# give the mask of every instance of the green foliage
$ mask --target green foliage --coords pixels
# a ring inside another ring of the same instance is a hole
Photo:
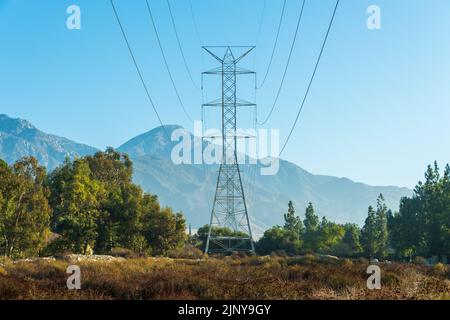
[[[289,233],[286,229],[278,226],[275,226],[265,231],[263,237],[257,242],[256,249],[259,254],[266,255],[278,251],[283,251],[290,255],[296,254],[298,252],[300,245],[299,240],[295,241],[291,240]]]
[[[281,251],[285,252],[290,255],[294,255],[303,252],[314,251],[326,253],[332,253],[339,248],[345,246],[341,243],[345,233],[344,226],[329,221],[324,217],[320,223],[318,217],[314,211],[313,205],[310,202],[305,212],[304,228],[300,217],[295,216],[295,210],[291,201],[288,205],[288,212],[284,214],[285,222],[284,227],[277,226],[265,231],[263,236],[258,242],[256,248],[258,253],[263,254],[268,254],[272,252]],[[345,250],[348,253],[351,247]]]
[[[298,253],[302,246],[302,240],[304,232],[304,227],[302,223],[301,218],[295,215],[295,209],[292,201],[289,201],[288,206],[288,211],[284,215],[284,221],[285,219],[284,227],[276,226],[270,229],[266,230],[262,238],[256,243],[256,251],[260,254],[269,254],[273,252],[283,252],[290,255],[293,255]]]
[[[316,251],[319,249],[319,236],[318,232],[319,226],[319,217],[315,213],[314,207],[311,202],[306,209],[305,214],[304,224],[305,228],[304,241],[304,247],[311,250]]]
[[[70,250],[75,252],[84,253],[88,245],[94,247],[96,239],[98,235],[98,219],[101,215],[100,204],[106,197],[106,192],[104,184],[91,178],[91,171],[87,162],[84,158],[67,164],[68,170],[62,170],[67,176],[62,178],[64,182],[58,196],[61,201],[54,206],[57,217],[56,221],[56,232],[60,234],[72,244]]]
[[[342,245],[346,248],[340,252],[340,255],[350,257],[354,257],[359,255],[362,251],[362,247],[360,241],[361,231],[359,227],[355,224],[348,224],[344,225],[345,232],[342,241]],[[335,253],[336,255],[336,250]]]
[[[260,253],[266,254],[271,251],[282,250],[291,254],[310,251],[334,254],[341,256],[354,257],[364,254],[366,257],[384,259],[390,256],[411,261],[417,256],[436,257],[443,262],[445,257],[450,258],[450,166],[447,165],[441,177],[437,163],[433,166],[428,166],[425,176],[425,183],[419,182],[414,191],[414,195],[410,198],[405,197],[401,200],[399,212],[393,213],[387,208],[383,195],[378,196],[376,209],[369,207],[364,226],[360,231],[358,226],[349,224],[342,226],[329,221],[324,218],[320,222],[311,203],[307,206],[302,226],[297,216],[291,201],[288,206],[288,212],[284,215],[285,221],[284,228],[276,227],[269,229],[259,241],[256,247]]]
[[[299,241],[304,231],[304,227],[300,217],[296,216],[295,213],[295,209],[292,201],[289,201],[288,206],[288,211],[284,216],[285,223],[284,225],[284,229],[292,241]]]
[[[345,229],[344,226],[328,221],[324,216],[321,223],[319,226],[317,233],[317,238],[316,243],[318,251],[326,253],[332,253],[332,249],[339,243],[340,243],[345,233]]]
[[[382,194],[380,194],[377,200],[376,222],[377,236],[377,243],[378,249],[376,255],[381,258],[386,258],[388,254],[388,247],[389,249],[388,240],[388,224],[387,220],[388,214],[388,210],[384,198]]]
[[[388,221],[393,214],[387,209],[383,195],[381,193],[377,200],[377,207],[376,211],[370,206],[368,210],[368,215],[361,233],[361,240],[364,252],[367,257],[374,258],[385,258],[388,256],[389,244]]]
[[[10,166],[0,159],[0,254],[13,258],[29,257],[46,254],[84,253],[89,246],[98,254],[111,253],[115,247],[143,257],[147,254],[181,256],[186,248],[185,220],[180,213],[175,213],[169,208],[160,208],[157,196],[144,193],[140,187],[132,183],[133,166],[128,156],[109,148],[105,151],[72,161],[68,159],[62,165],[47,176],[44,168],[33,158],[25,158]],[[284,215],[284,225],[268,229],[256,245],[257,252],[264,255],[276,252],[284,252],[291,256],[306,252],[327,253],[347,257],[364,256],[383,259],[392,256],[411,261],[420,256],[430,257],[435,256],[441,260],[450,253],[450,166],[447,165],[442,176],[436,163],[426,169],[425,182],[419,182],[412,197],[401,199],[399,212],[393,213],[386,207],[383,195],[378,196],[376,209],[369,207],[367,219],[362,229],[353,224],[342,225],[331,222],[324,217],[320,220],[311,202],[306,208],[304,220],[297,216],[292,201],[288,203],[287,211]],[[209,227],[201,227],[192,240],[196,247],[204,251]],[[212,228],[215,235],[242,237],[244,233],[224,228]],[[51,231],[56,232],[57,237],[50,241]]]
[[[196,242],[196,246],[203,252],[205,251],[209,229],[209,225],[205,225],[198,229],[196,234],[193,240]],[[213,227],[210,233],[216,236],[239,237],[244,237],[248,235],[240,231],[235,231],[228,228],[217,227]],[[216,245],[210,242],[210,248],[215,250]],[[231,244],[233,245],[233,240],[231,240]],[[234,240],[237,241],[239,240]]]
[[[364,226],[361,232],[361,241],[364,252],[366,256],[371,258],[375,256],[378,250],[377,241],[377,230],[376,213],[371,205],[368,209],[368,217],[366,218]]]
[[[88,245],[94,248],[96,253],[110,253],[113,248],[120,247],[128,249],[139,254],[163,254],[167,251],[183,244],[185,235],[185,222],[182,214],[175,214],[168,208],[161,209],[156,196],[144,194],[140,187],[132,183],[132,164],[127,155],[116,152],[111,147],[104,152],[99,152],[94,155],[72,161],[68,161],[50,175],[49,184],[52,191],[51,201],[55,209],[54,222],[56,231],[71,244],[69,250],[83,254]]]
[[[21,159],[11,167],[1,160],[0,165],[0,250],[3,255],[14,258],[18,258],[36,255],[44,248],[49,232],[51,209],[47,200],[48,191],[44,184],[46,173],[44,168],[40,167],[36,159],[30,157]]]
[[[134,252],[134,251],[130,249],[117,247],[112,249],[110,254],[115,257],[119,257],[129,259],[134,259],[141,258],[145,257],[145,255],[141,253]]]
[[[425,175],[425,182],[419,182],[414,191],[414,195],[410,198],[402,198],[400,205],[400,211],[388,217],[388,224],[391,231],[390,237],[392,245],[399,257],[407,258],[411,259],[416,256],[424,256],[428,257],[437,256],[440,260],[444,256],[450,257],[450,165],[446,165],[443,176],[441,176],[437,163],[435,161],[434,166],[428,166]]]
[[[47,177],[44,168],[39,166],[35,158],[24,158],[10,167],[4,161],[0,161],[0,253],[14,258],[35,256],[41,254],[63,255],[67,253],[85,253],[88,248],[94,248],[95,254],[111,253],[112,248],[121,247],[141,255],[152,253],[163,254],[184,244],[185,240],[185,220],[180,213],[174,214],[170,208],[161,209],[156,196],[143,193],[140,187],[132,183],[132,164],[127,155],[116,152],[110,147],[106,151],[72,161],[68,159]],[[55,231],[58,237],[49,243],[50,230]]]
[[[145,212],[143,226],[143,235],[150,245],[153,253],[159,255],[165,254],[169,250],[175,249],[183,245],[186,239],[185,229],[186,230],[185,220],[181,214],[174,214],[170,208],[165,208],[161,210]]]
[[[189,244],[184,245],[186,246],[179,247],[175,249],[172,249],[168,251],[167,256],[171,258],[184,259],[203,259],[204,257],[203,251]]]

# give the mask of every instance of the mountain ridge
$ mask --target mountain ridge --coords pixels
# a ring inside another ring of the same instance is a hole
[[[0,158],[4,159],[6,162],[11,163],[25,156],[33,156],[38,159],[41,164],[45,166],[50,170],[55,168],[64,161],[66,157],[73,158],[95,153],[99,149],[83,144],[77,143],[66,138],[46,133],[38,129],[26,120],[18,118],[11,118],[4,114],[0,114]]]
[[[251,166],[247,164],[242,165],[242,177],[250,216],[253,221],[260,221],[253,226],[262,232],[265,227],[281,223],[289,200],[294,200],[298,214],[302,214],[308,202],[312,202],[320,215],[341,223],[348,222],[363,223],[367,213],[367,207],[374,203],[379,193],[383,193],[390,208],[397,210],[401,197],[411,195],[412,191],[408,188],[392,186],[372,186],[343,177],[313,174],[293,163],[280,158],[280,166],[277,174],[273,176],[264,176],[257,174],[261,167],[261,163]],[[162,204],[172,207],[177,211],[182,211],[193,226],[198,227],[208,223],[217,175],[217,165],[186,164],[176,165],[170,160],[171,150],[177,142],[169,141],[165,131],[170,132],[176,129],[182,129],[193,138],[193,143],[202,143],[200,138],[196,138],[190,132],[178,125],[169,125],[164,127],[157,127],[127,141],[117,148],[118,151],[128,153],[134,164],[134,181],[146,191],[158,195]],[[67,157],[82,156],[95,153],[98,149],[74,142],[68,139],[44,133],[25,120],[9,118],[5,115],[0,115],[0,157],[11,163],[24,156],[34,156],[51,171]]]

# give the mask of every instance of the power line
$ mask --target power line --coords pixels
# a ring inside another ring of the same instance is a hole
[[[284,16],[286,4],[286,0],[284,0],[281,14],[278,28],[275,41],[274,44],[270,59],[264,78],[260,86],[257,87],[257,89],[261,89],[263,86],[266,80],[273,61],[274,56],[279,38],[280,31]]]
[[[203,43],[200,34],[196,18],[191,0],[188,0],[189,8],[191,15],[191,16],[193,23],[194,28],[198,42],[200,49],[203,45]],[[204,50],[201,50],[201,61],[203,68],[204,69],[205,69],[205,65],[203,53]],[[203,82],[201,85],[201,90],[203,91]],[[203,96],[203,92],[202,93]]]
[[[195,81],[194,80],[191,72],[188,66],[181,43],[178,33],[176,25],[172,11],[170,3],[170,0],[166,0],[170,15],[172,24],[173,26],[177,41],[180,52],[182,56],[185,68],[188,74],[191,81],[195,88],[199,89],[199,87]]]
[[[293,51],[296,41],[299,29],[300,24],[302,19],[304,8],[306,1],[307,0],[303,0],[303,1],[300,14],[298,20],[295,33],[294,36],[291,46],[290,51],[283,75],[282,80],[278,89],[277,94],[270,111],[269,113],[263,122],[258,122],[259,125],[264,125],[268,121],[271,116],[274,109],[278,101],[285,79],[287,72],[291,59]]]
[[[130,45],[123,27],[116,9],[114,5],[113,0],[110,0],[110,2],[116,18],[116,20],[119,26],[124,39],[131,57],[144,89],[147,97],[160,123],[168,139],[170,140],[170,136],[166,130],[166,129],[163,123],[155,105],[152,99],[147,86],[144,80],[134,55]]]
[[[317,60],[315,66],[314,70],[311,77],[306,91],[302,102],[297,114],[296,118],[288,136],[280,152],[279,156],[281,156],[289,141],[298,121],[300,115],[303,108],[311,87],[313,81],[319,65],[325,46],[332,26],[336,13],[340,0],[337,0],[336,3],[331,20],[330,21],[322,46]]]
[[[267,4],[267,0],[264,0],[263,5],[263,7],[261,15],[259,24],[257,33],[257,37],[256,44],[260,43],[259,42],[262,26],[265,14]]]
[[[151,8],[149,4],[148,0],[145,0],[147,5],[148,12],[150,16],[153,28],[156,35],[157,41],[164,61],[166,69],[168,73],[173,87],[179,102],[187,118],[192,122],[192,119],[186,109],[183,103],[177,88],[174,81],[173,77],[168,64],[162,45],[153,16]]]
[[[190,0],[188,0],[189,4],[189,6],[191,14],[193,21],[194,27],[198,40],[201,46],[203,42],[202,43],[201,37],[200,35],[198,26],[196,20],[195,14],[193,8],[192,1]]]

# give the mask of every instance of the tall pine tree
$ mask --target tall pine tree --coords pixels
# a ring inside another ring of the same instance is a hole
[[[387,258],[389,246],[388,241],[388,229],[387,220],[388,210],[384,198],[382,194],[380,194],[377,200],[376,223],[376,234],[377,250],[376,255],[381,258]]]
[[[319,237],[318,233],[319,225],[319,217],[315,213],[314,207],[311,202],[306,209],[305,214],[304,224],[305,228],[304,239],[304,244],[305,248],[316,251],[318,248]]]
[[[284,214],[284,219],[285,221],[284,228],[292,240],[299,240],[304,230],[303,224],[299,216],[296,216],[295,211],[295,209],[292,201],[289,201],[288,206],[288,212]]]

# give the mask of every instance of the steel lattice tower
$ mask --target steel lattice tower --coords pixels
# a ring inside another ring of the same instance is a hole
[[[237,67],[238,62],[248,54],[255,47],[204,47],[205,50],[221,63],[221,67],[202,73],[222,76],[222,98],[202,106],[219,106],[222,110],[222,159],[219,170],[214,200],[209,227],[205,253],[229,253],[235,251],[245,251],[254,253],[254,246],[246,202],[237,155],[237,142],[236,127],[237,107],[255,105],[236,98],[236,81],[237,75],[250,74],[256,74],[252,71]],[[233,236],[216,233],[214,227],[227,228],[235,232]],[[215,52],[219,50],[225,51],[222,59]],[[243,51],[237,59],[232,51]]]

